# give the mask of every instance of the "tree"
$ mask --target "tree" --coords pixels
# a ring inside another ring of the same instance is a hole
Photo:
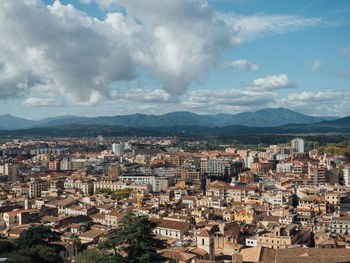
[[[14,250],[15,248],[13,244],[9,241],[5,240],[0,240],[0,254],[7,253],[8,253]]]
[[[144,263],[149,263],[166,262],[166,258],[157,253],[157,250],[165,248],[165,242],[154,237],[153,230],[157,224],[156,222],[151,222],[147,216],[135,216],[132,212],[128,212],[122,220],[120,230],[111,230],[107,236],[105,241],[100,243],[99,249],[106,252],[111,251],[109,255],[101,258],[101,262],[113,262]]]
[[[118,199],[119,200],[121,200],[125,198],[129,197],[130,193],[131,193],[131,189],[129,188],[121,189],[113,191],[111,189],[107,188],[98,188],[100,189],[96,189],[95,194],[103,194],[110,195]]]
[[[20,237],[15,242],[18,247],[32,247],[38,245],[48,245],[52,242],[61,240],[60,239],[60,234],[56,232],[53,232],[50,227],[42,225],[37,225],[39,226],[35,226],[31,227],[27,230],[21,233]]]
[[[76,257],[75,260],[76,263],[92,263],[101,262],[101,257],[102,259],[103,255],[99,249],[93,248],[94,249],[89,249],[81,251]]]
[[[60,256],[58,252],[54,247],[50,247],[45,245],[38,245],[36,246],[30,247],[26,247],[17,251],[17,254],[19,254],[23,256],[26,256],[31,259],[29,262],[38,263],[55,263],[62,262],[62,258]]]
[[[78,251],[78,249],[81,249],[82,244],[80,239],[77,235],[73,233],[70,237],[69,239],[70,245],[71,243],[73,250],[74,248],[74,255],[76,258]]]
[[[9,262],[14,262],[19,263],[23,262],[44,263],[57,263],[62,262],[62,258],[59,255],[60,250],[62,249],[62,245],[53,244],[51,243],[60,240],[60,236],[57,232],[53,232],[50,227],[40,225],[38,226],[31,227],[22,233],[18,239],[13,242],[13,246],[5,243],[1,244],[4,250],[7,246],[7,248],[12,248],[8,251],[0,251],[0,256],[9,258]]]

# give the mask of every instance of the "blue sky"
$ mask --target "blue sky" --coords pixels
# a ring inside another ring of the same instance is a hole
[[[85,116],[111,115],[139,113],[156,114],[184,110],[202,114],[235,113],[273,107],[284,107],[313,116],[350,116],[350,2],[329,0],[308,1],[302,0],[285,1],[237,0],[180,0],[176,1],[162,0],[63,0],[59,1],[47,0],[2,0],[0,6],[0,114],[10,114],[31,119],[35,119],[66,114]]]

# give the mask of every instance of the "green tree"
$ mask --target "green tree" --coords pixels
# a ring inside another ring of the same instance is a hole
[[[99,248],[100,249],[105,252],[110,252],[108,255],[101,258],[101,262],[113,262],[144,263],[149,263],[166,262],[166,258],[157,253],[157,250],[165,248],[165,244],[163,240],[156,239],[153,230],[156,226],[156,222],[151,222],[147,216],[135,216],[132,212],[128,212],[122,220],[120,230],[111,230],[107,236],[105,241],[100,243]]]
[[[60,234],[52,231],[50,227],[41,225],[32,227],[22,233],[18,239],[13,242],[3,241],[0,242],[0,257],[4,257],[8,258],[9,262],[19,263],[23,262],[28,263],[28,262],[39,263],[58,263],[63,261],[59,254],[59,253],[63,246],[51,243],[60,240]]]
[[[23,248],[18,251],[17,250],[17,254],[30,258],[29,262],[36,263],[58,263],[63,261],[58,252],[54,247],[51,247],[43,245],[35,245],[37,246]]]
[[[20,236],[15,242],[15,244],[19,247],[32,247],[38,245],[48,245],[52,242],[59,241],[60,239],[60,234],[56,232],[53,232],[50,227],[42,225],[37,225],[39,226],[34,226],[23,232]]]
[[[131,193],[131,189],[129,188],[124,188],[126,189],[121,189],[116,191],[115,196],[118,200],[121,200],[125,198],[129,197],[130,193]]]
[[[0,254],[7,253],[13,252],[11,251],[15,250],[15,248],[13,244],[9,241],[5,240],[0,240]]]
[[[76,257],[78,253],[78,250],[80,250],[82,246],[81,240],[80,239],[77,235],[73,233],[70,237],[69,240],[70,244],[71,244],[74,251],[74,256]]]
[[[81,251],[77,256],[75,260],[76,263],[91,263],[102,262],[100,261],[103,256],[102,252],[99,250],[95,248],[93,249],[89,249]]]

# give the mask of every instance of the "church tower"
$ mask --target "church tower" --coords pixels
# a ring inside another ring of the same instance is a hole
[[[209,260],[215,261],[215,256],[214,239],[213,234],[205,228],[201,230],[199,234],[197,234],[197,247],[204,250],[208,252],[209,256]]]

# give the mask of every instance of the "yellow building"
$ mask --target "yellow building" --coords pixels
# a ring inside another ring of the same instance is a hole
[[[252,204],[250,205],[256,204],[261,205],[259,206],[263,205],[263,203],[264,201],[262,197],[258,196],[249,196],[245,197],[245,203],[248,204]]]
[[[249,223],[252,223],[254,220],[254,212],[250,212],[249,210],[248,212],[245,210],[241,210],[243,211],[236,211],[234,215],[234,220],[237,221]]]

